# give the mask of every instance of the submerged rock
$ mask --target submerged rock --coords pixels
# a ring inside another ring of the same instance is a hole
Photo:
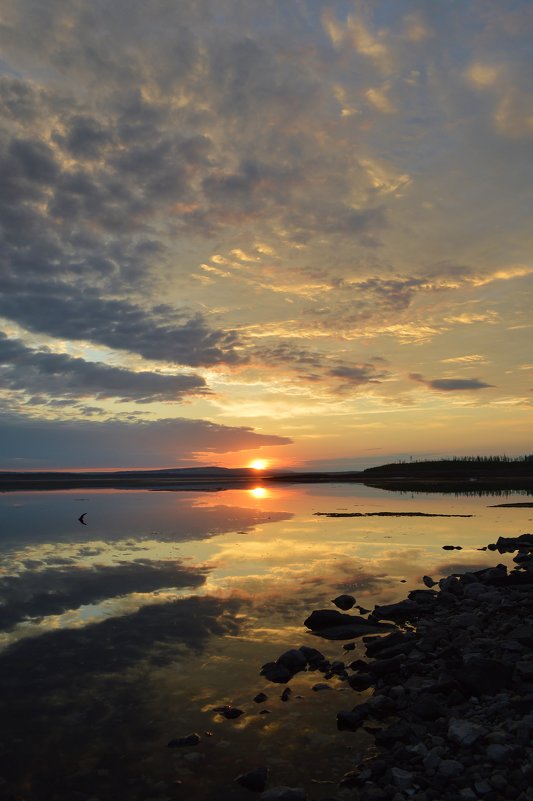
[[[170,740],[167,744],[167,748],[178,748],[199,745],[201,737],[196,733],[192,733],[183,737]]]
[[[243,710],[233,707],[230,705],[225,705],[216,707],[212,710],[227,719],[235,719],[239,717],[244,714]]]
[[[252,771],[241,774],[235,778],[235,782],[246,788],[256,792],[261,792],[265,790],[267,784],[269,771],[268,767],[258,767]]]

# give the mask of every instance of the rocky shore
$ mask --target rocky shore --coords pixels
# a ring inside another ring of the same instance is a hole
[[[475,572],[451,575],[436,582],[424,576],[425,589],[412,590],[400,603],[377,607],[366,617],[333,610],[316,610],[304,621],[309,629],[330,640],[363,639],[366,658],[349,662],[346,658],[356,645],[346,642],[338,661],[327,661],[318,649],[304,647],[292,649],[262,668],[262,676],[276,683],[286,683],[301,670],[314,670],[322,674],[324,680],[341,679],[359,693],[358,703],[337,713],[337,726],[348,733],[363,728],[374,735],[377,752],[361,763],[353,766],[340,781],[337,793],[326,800],[351,798],[363,801],[533,801],[533,533],[501,539],[487,548],[498,553],[514,553],[515,568],[509,572],[504,564]],[[264,791],[260,798],[281,801],[306,801],[304,789],[275,787]],[[342,596],[334,601],[343,611],[355,605],[355,597]],[[320,690],[327,685],[322,679],[313,689]]]

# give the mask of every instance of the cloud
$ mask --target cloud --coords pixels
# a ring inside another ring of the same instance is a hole
[[[411,373],[409,376],[410,379],[426,385],[430,389],[446,392],[463,391],[476,391],[482,389],[495,387],[494,386],[475,378],[468,379],[454,378],[449,378],[426,380],[420,373]]]
[[[2,460],[0,466],[5,469],[94,467],[158,467],[194,464],[196,454],[201,452],[207,458],[213,457],[215,462],[217,454],[289,444],[292,440],[286,437],[258,433],[249,427],[227,426],[202,420],[178,418],[146,422],[135,419],[127,422],[113,420],[103,421],[42,421],[15,415],[6,415],[0,423],[0,439],[2,443]]]
[[[9,680],[9,686],[17,685],[35,688],[39,696],[43,682],[50,688],[50,680],[63,689],[83,676],[105,672],[120,672],[141,660],[152,659],[160,664],[172,662],[185,646],[198,654],[204,650],[213,635],[237,634],[239,630],[238,613],[245,603],[243,599],[220,599],[208,596],[192,597],[169,602],[145,606],[132,613],[110,618],[84,626],[82,630],[72,629],[44,631],[41,636],[28,638],[7,649],[0,657],[0,675],[3,681]],[[59,663],[62,671],[56,670]]]
[[[98,399],[115,398],[140,402],[157,401],[179,401],[186,396],[208,393],[204,379],[194,375],[168,375],[144,371],[137,372],[96,362],[91,362],[62,353],[55,353],[48,350],[37,350],[26,347],[20,340],[10,339],[0,332],[0,362],[3,366],[3,388],[7,389],[52,396],[66,398],[82,398],[93,396]]]
[[[81,291],[66,284],[56,284],[52,289],[35,285],[29,290],[9,291],[10,285],[4,286],[6,291],[0,298],[0,315],[15,321],[30,331],[66,339],[90,341],[116,349],[137,353],[147,359],[189,366],[211,366],[222,362],[232,364],[242,360],[236,349],[238,339],[235,333],[209,328],[200,312],[191,316],[164,304],[147,309],[126,300],[103,299],[94,291]]]
[[[148,593],[165,588],[196,588],[205,582],[205,571],[185,565],[178,561],[164,560],[138,560],[133,562],[113,565],[96,565],[91,567],[73,566],[50,568],[34,571],[25,571],[17,575],[5,575],[0,578],[0,629],[9,629],[22,620],[56,615],[107,599],[132,593]]]

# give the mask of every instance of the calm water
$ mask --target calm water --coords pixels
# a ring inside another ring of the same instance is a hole
[[[343,658],[342,644],[323,642],[305,631],[301,623],[312,609],[326,606],[338,592],[352,592],[365,607],[401,599],[427,572],[435,578],[457,570],[475,569],[496,562],[495,555],[475,550],[499,537],[532,531],[532,508],[490,508],[490,504],[529,500],[522,496],[476,496],[402,495],[355,485],[309,485],[207,493],[128,491],[9,493],[0,496],[0,626],[1,738],[0,799],[92,801],[188,799],[247,799],[253,794],[233,783],[236,774],[267,764],[271,769],[271,784],[304,785],[316,800],[333,794],[336,785],[319,783],[339,778],[373,747],[367,735],[336,732],[335,711],[353,708],[358,696],[333,679],[331,691],[311,692],[321,674],[299,674],[291,683],[293,694],[286,704],[279,699],[283,686],[268,684],[259,675],[260,666],[287,648],[307,644],[320,648],[329,658]],[[465,515],[473,517],[377,517],[331,518],[316,516],[314,512],[376,512],[380,511]],[[203,739],[197,748],[167,749],[168,740],[197,731]],[[229,702],[246,713],[233,722],[216,715],[211,708]],[[251,699],[261,690],[270,696],[260,707]],[[444,544],[462,545],[462,551],[442,551]],[[86,511],[86,527],[76,519]]]

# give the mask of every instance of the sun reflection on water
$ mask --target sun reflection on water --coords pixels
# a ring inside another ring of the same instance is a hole
[[[270,491],[263,487],[255,487],[255,488],[248,490],[249,494],[256,499],[264,499],[270,497]]]

